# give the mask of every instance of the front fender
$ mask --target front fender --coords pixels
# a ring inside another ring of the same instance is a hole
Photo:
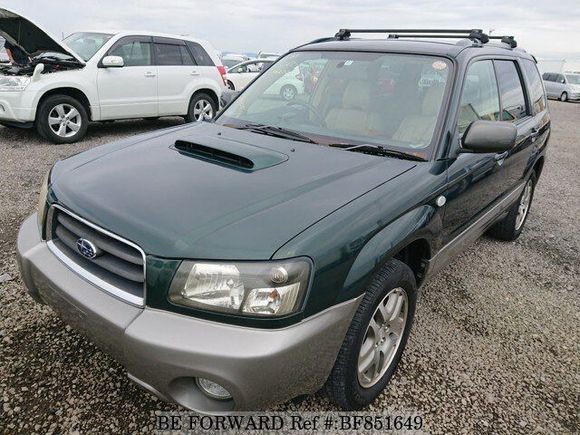
[[[339,296],[339,301],[351,299],[361,294],[369,283],[375,271],[407,245],[419,239],[425,239],[430,245],[442,228],[442,216],[432,205],[423,205],[406,213],[382,229],[369,240],[361,250],[352,265],[345,281],[343,290]]]
[[[83,69],[78,69],[54,72],[49,74],[42,74],[37,81],[33,82],[27,90],[32,99],[29,103],[35,114],[39,103],[43,96],[52,91],[65,88],[77,90],[85,95],[93,111],[98,107],[98,99],[96,91],[96,75],[86,67]],[[93,119],[99,119],[94,117],[93,113]]]

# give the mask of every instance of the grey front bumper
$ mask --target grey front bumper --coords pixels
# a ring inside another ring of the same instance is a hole
[[[29,292],[36,300],[47,303],[68,323],[85,334],[95,343],[125,366],[131,379],[166,400],[172,400],[188,408],[203,412],[225,412],[233,410],[254,410],[266,408],[301,394],[312,394],[323,385],[330,371],[360,299],[355,299],[335,306],[290,327],[273,330],[249,328],[218,323],[158,310],[135,307],[115,298],[79,276],[58,259],[39,237],[35,214],[23,223],[18,236],[18,259],[23,280]],[[204,377],[221,384],[231,393],[233,400],[220,401],[206,397],[196,386],[195,377]]]

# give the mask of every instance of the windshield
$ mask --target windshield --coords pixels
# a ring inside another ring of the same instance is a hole
[[[98,33],[92,33],[82,32],[80,33],[74,33],[67,37],[64,41],[75,53],[85,61],[87,61],[113,36],[112,34]]]
[[[566,78],[569,84],[580,85],[580,75],[578,75],[566,74]]]
[[[247,124],[258,124],[279,127],[303,134],[322,144],[348,143],[353,144],[370,143],[394,148],[424,157],[428,156],[437,121],[439,116],[451,65],[449,61],[442,58],[418,55],[353,52],[315,52],[305,51],[290,53],[269,68],[226,109],[216,122],[228,126],[239,128]]]

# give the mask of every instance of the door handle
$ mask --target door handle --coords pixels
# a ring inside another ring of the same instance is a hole
[[[146,77],[156,77],[156,74],[152,72],[147,72],[143,75]]]
[[[532,142],[536,142],[535,141],[540,134],[540,133],[539,129],[538,129],[534,127],[534,128],[531,129],[530,137]]]
[[[190,75],[193,76],[198,76],[201,74],[197,71],[195,70],[191,72]]]

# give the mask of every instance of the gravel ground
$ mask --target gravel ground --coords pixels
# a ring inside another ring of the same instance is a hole
[[[579,169],[580,104],[549,102],[554,122],[549,154],[524,234],[513,244],[483,238],[426,285],[418,305],[415,325],[398,373],[370,411],[399,410],[421,414],[432,433],[576,433],[580,431],[580,299],[577,286],[580,281],[580,190]],[[154,410],[179,410],[177,405],[165,404],[130,383],[122,367],[58,319],[50,309],[34,303],[24,292],[15,261],[15,241],[19,224],[36,206],[39,184],[44,173],[58,159],[122,137],[179,123],[176,119],[152,121],[134,121],[92,126],[86,139],[81,144],[62,146],[44,144],[31,132],[0,128],[0,394],[2,398],[0,432],[128,432],[151,430]],[[280,406],[275,410],[310,411],[334,409],[324,397],[317,395]]]

